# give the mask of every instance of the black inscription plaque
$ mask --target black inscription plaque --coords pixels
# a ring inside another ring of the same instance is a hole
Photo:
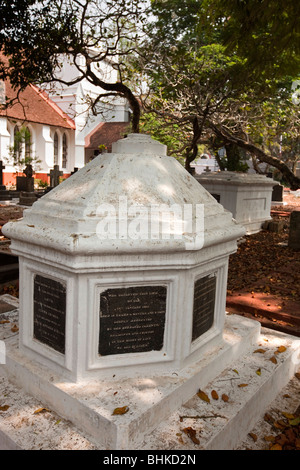
[[[116,354],[143,352],[162,349],[163,345],[165,322],[167,288],[164,286],[136,286],[138,287],[114,288],[108,289],[100,294],[100,322],[99,345],[98,351],[101,356]]]
[[[213,323],[214,319],[215,296],[216,288],[216,275],[209,275],[199,279],[195,282],[194,289],[194,298],[193,317],[192,340],[193,341],[210,329]]]
[[[65,353],[65,331],[66,309],[66,287],[61,283],[52,279],[44,277],[40,275],[35,275],[34,282],[34,338],[50,347],[63,354]]]

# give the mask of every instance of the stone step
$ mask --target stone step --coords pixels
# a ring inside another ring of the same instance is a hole
[[[95,448],[101,450],[170,450],[185,451],[233,449],[238,446],[280,392],[292,379],[299,366],[300,339],[273,330],[261,329],[257,322],[230,314],[226,319],[223,346],[207,353],[201,364],[168,377],[107,381],[103,380],[92,384],[75,384],[58,382],[52,373],[26,360],[17,351],[17,333],[12,335],[9,325],[4,324],[1,338],[6,338],[8,364],[0,367],[0,396],[5,397],[0,405],[10,407],[1,413],[0,430],[0,448],[42,449],[81,448]],[[128,407],[128,412],[123,415],[113,415],[113,410],[118,407]],[[207,394],[210,402],[203,401],[197,394],[199,389]],[[210,396],[213,389],[218,393],[218,400]],[[194,441],[189,437],[195,431]],[[45,410],[35,414],[41,408]]]
[[[155,449],[163,443],[163,449],[191,450],[234,450],[255,443],[247,436],[252,429],[259,433],[255,426],[275,401],[280,402],[281,410],[290,413],[294,413],[300,405],[300,380],[295,378],[294,373],[300,369],[300,340],[295,337],[262,327],[259,339],[253,346],[252,351],[235,361],[212,381],[203,388],[201,392],[188,401],[159,426],[155,431],[145,437],[141,448]],[[263,449],[263,442],[258,443]],[[209,398],[206,402],[203,398]]]

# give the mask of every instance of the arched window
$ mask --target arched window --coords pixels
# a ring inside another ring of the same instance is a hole
[[[54,165],[58,165],[58,135],[56,131],[54,134]]]
[[[22,142],[21,135],[18,125],[15,125],[14,130],[14,146],[13,144],[14,157],[18,162],[21,156],[21,146]]]
[[[24,135],[25,149],[25,159],[31,157],[31,133],[28,127],[26,127]]]
[[[67,164],[67,158],[68,150],[67,137],[65,133],[63,134],[62,151],[62,168],[66,168]]]

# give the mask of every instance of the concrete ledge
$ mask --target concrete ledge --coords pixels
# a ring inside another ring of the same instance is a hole
[[[299,364],[299,341],[293,337],[269,330],[260,331],[260,323],[234,315],[227,315],[223,345],[208,352],[203,360],[179,374],[159,377],[149,377],[128,380],[115,378],[114,380],[80,384],[64,383],[43,367],[24,359],[18,351],[16,335],[6,339],[7,364],[0,367],[2,376],[1,383],[4,388],[14,387],[14,405],[2,414],[0,426],[0,448],[18,448],[27,449],[36,448],[38,441],[43,448],[61,448],[57,440],[57,430],[43,428],[43,441],[32,432],[32,428],[21,424],[28,422],[28,403],[37,403],[31,406],[30,417],[31,421],[35,409],[43,406],[50,410],[51,415],[56,414],[67,434],[76,435],[78,444],[73,448],[122,449],[179,449],[232,449],[244,437],[279,391],[290,380]],[[209,391],[216,389],[220,397],[224,392],[230,397],[228,402],[210,399],[211,404],[201,401],[196,394],[199,389]],[[200,428],[200,444],[196,446],[181,430],[189,426]],[[276,355],[277,365],[270,361],[280,345],[285,345],[286,351]],[[179,418],[186,415],[198,416],[215,415],[221,416],[210,419]],[[130,409],[123,415],[113,415],[113,409],[126,406]],[[21,417],[18,428],[11,415]],[[258,348],[266,348],[265,354],[253,352]],[[240,389],[237,385],[242,382],[248,385]],[[258,369],[262,370],[260,377],[255,373]],[[8,402],[11,394],[6,394]],[[46,419],[47,413],[41,418]]]
[[[71,421],[90,437],[94,443],[109,449],[128,449],[136,448],[143,438],[144,434],[156,428],[160,422],[167,418],[177,409],[197,392],[199,385],[204,386],[229,365],[232,361],[245,354],[257,339],[260,329],[260,323],[239,317],[229,316],[226,322],[223,343],[208,350],[201,361],[183,370],[178,374],[171,371],[169,375],[161,376],[145,377],[137,379],[120,379],[116,377],[112,380],[99,380],[92,383],[82,383],[78,384],[63,382],[60,377],[56,377],[49,369],[31,361],[23,356],[18,349],[18,339],[17,335],[11,337],[6,340],[6,366],[1,366],[2,372],[11,382],[22,388],[24,392],[37,398],[63,417]],[[114,408],[126,406],[130,409],[124,416],[112,415]]]
[[[234,450],[245,439],[256,423],[263,416],[270,405],[284,387],[288,385],[299,367],[300,353],[300,341],[293,337],[267,329],[262,329],[260,337],[257,343],[249,353],[235,361],[217,377],[202,389],[210,399],[210,403],[203,401],[196,395],[182,406],[156,429],[154,433],[147,435],[143,444],[149,450],[156,449],[160,442],[164,443],[164,449],[190,450]],[[291,397],[291,404],[290,413],[296,410],[300,402],[299,392],[297,397]],[[189,428],[193,429],[199,442],[197,445],[183,431]],[[214,389],[220,397],[215,401],[210,394]],[[280,346],[284,346],[285,350],[282,354],[278,352]],[[223,394],[227,395],[228,401],[224,402],[221,398]],[[274,357],[276,358],[276,364],[269,360]],[[254,351],[258,350],[265,350],[264,353]],[[300,390],[300,382],[297,389]]]

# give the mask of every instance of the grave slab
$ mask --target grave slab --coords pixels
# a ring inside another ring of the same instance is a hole
[[[0,325],[0,340],[6,339],[6,364],[0,366],[0,389],[5,391],[5,404],[9,408],[1,414],[0,431],[0,449],[15,450],[31,450],[35,449],[102,450],[233,450],[240,445],[283,388],[287,386],[299,368],[300,341],[295,337],[260,327],[258,322],[235,315],[226,315],[222,346],[210,350],[200,361],[178,375],[170,372],[169,376],[149,377],[128,380],[115,378],[109,381],[88,382],[84,385],[64,382],[47,368],[27,360],[18,349],[18,332],[11,334],[11,327],[7,323]],[[196,445],[184,431],[193,428],[199,441]],[[128,407],[126,414],[114,415],[114,409]],[[201,389],[209,398],[209,403],[202,400],[197,394]],[[218,399],[212,399],[211,390],[217,391]],[[41,416],[34,417],[40,409]]]
[[[224,208],[232,213],[234,219],[245,228],[248,235],[258,232],[264,222],[271,219],[271,210],[272,188],[277,183],[270,178],[263,175],[226,171],[220,172],[212,172],[208,174],[195,175],[196,180],[213,195],[216,199]]]
[[[5,185],[3,185],[3,170],[5,169],[5,165],[4,167],[2,160],[0,160],[0,201],[2,201],[11,200],[12,198],[10,195],[9,191],[7,190]]]
[[[290,218],[290,224],[289,235],[288,246],[292,249],[296,251],[300,251],[300,210],[296,210],[291,213]]]

